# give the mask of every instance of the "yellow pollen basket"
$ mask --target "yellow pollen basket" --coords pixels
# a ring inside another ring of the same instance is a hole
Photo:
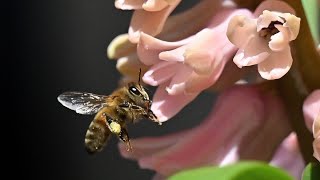
[[[119,134],[121,130],[121,127],[119,123],[115,122],[111,122],[110,125],[111,131],[114,133]]]

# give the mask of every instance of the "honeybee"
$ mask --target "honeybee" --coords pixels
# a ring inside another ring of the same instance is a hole
[[[132,148],[126,126],[127,122],[135,123],[141,119],[146,118],[158,123],[161,125],[156,116],[150,109],[152,102],[149,98],[149,96],[145,89],[140,83],[141,69],[140,70],[138,83],[132,82],[123,87],[117,89],[108,96],[82,92],[66,92],[58,96],[58,101],[64,106],[80,114],[91,115],[96,114],[87,131],[85,137],[85,144],[86,150],[90,153],[100,152],[106,144],[111,134],[117,135],[119,139],[125,143],[129,152]]]

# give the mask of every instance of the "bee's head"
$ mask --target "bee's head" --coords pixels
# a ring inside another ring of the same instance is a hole
[[[132,82],[128,84],[127,87],[129,98],[137,105],[146,109],[149,109],[151,105],[152,101],[149,99],[149,95],[148,94],[144,88],[143,86],[138,83],[137,83]]]
[[[144,87],[140,84],[141,74],[141,70],[140,68],[139,73],[138,83],[132,82],[127,85],[128,95],[129,93],[129,98],[137,105],[146,109],[149,109],[151,106],[152,102],[149,98],[149,96]]]

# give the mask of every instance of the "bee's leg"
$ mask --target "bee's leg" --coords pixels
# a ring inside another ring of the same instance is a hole
[[[132,110],[132,106],[133,104],[129,102],[126,101],[122,103],[123,104],[118,105],[119,110],[118,111],[123,113],[123,114],[127,116],[127,119],[130,119],[133,123],[136,118],[134,112]],[[130,116],[128,117],[129,114],[127,113],[130,113]]]
[[[120,133],[118,135],[119,139],[123,141],[126,145],[127,147],[127,151],[131,151],[132,149],[132,147],[130,143],[130,139],[127,131],[125,127],[122,127]]]
[[[123,111],[125,112],[124,114],[130,113],[130,116],[127,116],[127,120],[129,120],[133,123],[137,122],[140,119],[147,115],[147,112],[141,107],[132,103],[128,102],[125,102],[123,103],[118,106],[121,110],[119,111]]]
[[[105,112],[103,115],[104,117],[105,115],[106,121],[108,123],[106,123],[110,131],[118,136],[120,140],[127,144],[127,151],[131,151],[132,149],[132,145],[131,147],[129,136],[124,124],[117,121],[108,116]]]
[[[105,116],[106,120],[106,124],[110,131],[113,133],[118,135],[120,133],[121,129],[121,125],[114,119],[113,119],[105,113],[102,115]]]
[[[125,101],[117,106],[121,107],[119,108],[125,108],[130,109],[132,105],[133,104],[127,101]]]
[[[125,102],[119,105],[119,107],[123,109],[127,109],[130,113],[131,112],[131,119],[134,124],[138,119],[145,118],[152,120],[154,122],[158,123],[160,125],[162,124],[158,119],[154,113],[153,113],[151,109],[145,109],[140,106],[127,102]],[[137,115],[139,116],[136,116]]]
[[[153,121],[154,122],[158,123],[159,125],[163,125],[162,124],[158,119],[151,109],[147,109],[147,110],[139,106],[132,104],[131,107],[131,111],[134,111],[138,113],[136,114],[139,114],[144,117]]]
[[[159,123],[157,124],[162,125],[162,122],[159,121],[157,117],[154,113],[152,113],[154,112],[149,109],[147,114],[147,118],[153,121],[154,122]]]

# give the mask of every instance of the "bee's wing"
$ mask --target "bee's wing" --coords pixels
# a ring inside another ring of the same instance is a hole
[[[93,93],[77,92],[66,92],[58,96],[58,101],[64,106],[70,109],[75,111],[80,114],[84,114],[88,115],[95,114],[102,108],[107,105],[106,100],[107,96],[92,94]]]

